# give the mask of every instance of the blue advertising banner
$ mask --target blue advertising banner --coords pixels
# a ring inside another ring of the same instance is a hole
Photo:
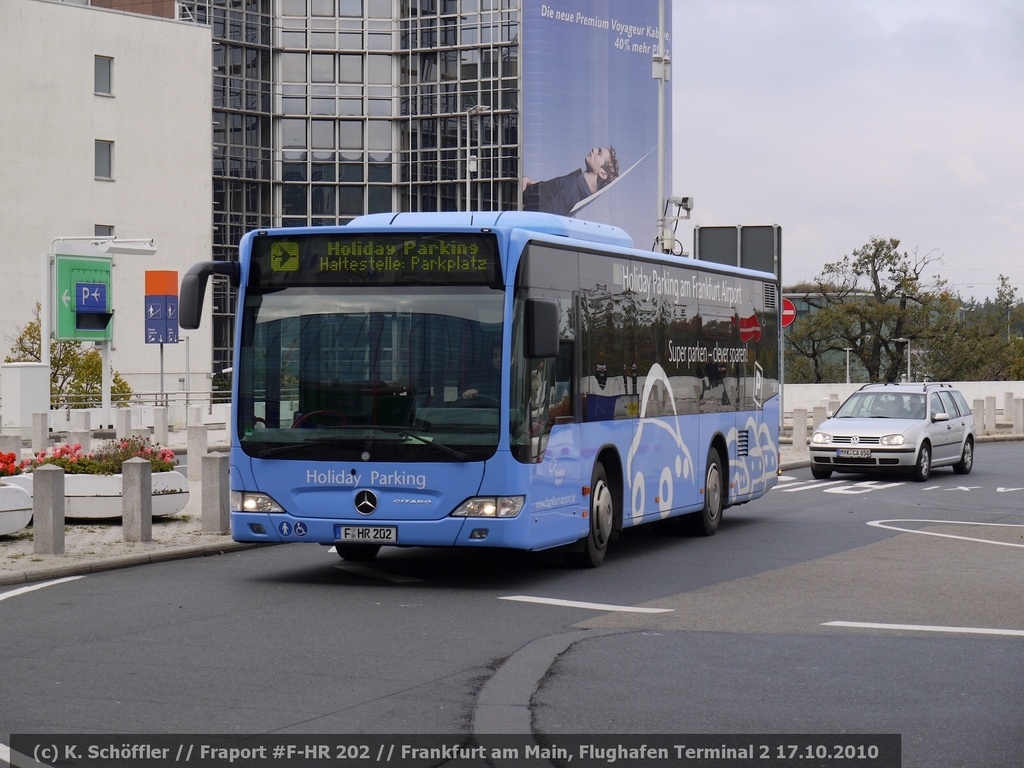
[[[658,123],[658,81],[652,77],[652,62],[659,44],[659,0],[523,0],[523,90],[521,110],[523,209],[552,212],[615,225],[627,230],[638,247],[652,246],[655,240],[660,204],[657,198]],[[665,195],[670,194],[671,140],[670,82],[665,85]],[[671,1],[665,0],[665,53],[671,56]]]

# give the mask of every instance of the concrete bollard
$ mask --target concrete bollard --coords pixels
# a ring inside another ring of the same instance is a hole
[[[32,429],[32,451],[37,454],[43,452],[48,448],[49,440],[49,414],[45,412],[40,413],[34,413],[32,419],[33,424]]]
[[[814,406],[812,413],[812,431],[816,429],[826,418],[826,406]]]
[[[154,420],[154,429],[153,436],[154,442],[161,446],[166,447],[169,437],[168,416],[168,409],[164,406],[153,408]]]
[[[208,428],[204,425],[189,425],[187,429],[186,447],[187,457],[187,476],[190,481],[202,481],[202,457],[206,455],[208,442]]]
[[[985,412],[984,399],[974,399],[972,403],[972,413],[974,417],[976,433],[979,435],[985,434],[984,428],[985,422]]]
[[[125,542],[152,542],[152,466],[149,460],[140,457],[136,457],[122,462],[122,518],[123,538]]]
[[[53,465],[41,465],[32,472],[33,526],[33,546],[35,554],[63,555],[65,551],[65,507],[64,468]]]
[[[131,432],[132,416],[131,409],[127,408],[118,408],[115,412],[115,435],[117,439],[123,439],[131,436]]]
[[[1024,434],[1024,399],[1015,397],[1012,408],[1012,434],[1017,435]]]
[[[80,409],[71,409],[69,416],[69,431],[91,431],[91,415],[88,410]]]
[[[997,430],[996,423],[996,396],[985,396],[985,430],[987,434],[995,434]]]
[[[792,412],[793,429],[792,430],[793,440],[792,444],[795,452],[808,452],[807,440],[808,434],[807,412],[806,408],[795,408]]]
[[[1004,395],[1003,422],[1008,423],[1012,422],[1013,407],[1014,399],[1014,392],[1006,392]]]
[[[87,430],[74,430],[67,433],[67,445],[81,444],[81,454],[88,454],[91,450],[91,444],[92,432]]]
[[[22,440],[20,435],[14,434],[2,434],[0,437],[0,453],[14,453],[16,460],[21,460]]]
[[[230,530],[229,497],[229,455],[225,453],[213,453],[202,456],[202,486],[201,490],[202,516],[202,534],[227,534]]]

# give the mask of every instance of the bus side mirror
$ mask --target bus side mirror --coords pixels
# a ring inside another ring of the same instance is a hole
[[[233,287],[238,287],[240,280],[240,268],[236,262],[220,261],[208,261],[193,265],[182,279],[179,291],[178,322],[181,329],[192,330],[199,328],[208,277],[212,274],[227,275]]]
[[[527,299],[525,307],[525,357],[530,358],[551,358],[557,355],[559,347],[559,310],[558,305],[554,300],[538,299]]]

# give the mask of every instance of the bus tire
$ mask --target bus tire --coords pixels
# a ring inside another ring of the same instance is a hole
[[[589,533],[582,541],[580,551],[568,553],[570,562],[577,567],[595,568],[601,565],[606,555],[608,544],[612,536],[614,528],[616,500],[605,469],[599,460],[594,466],[591,484],[589,519]]]
[[[704,487],[704,505],[702,510],[691,514],[686,517],[691,534],[702,536],[711,536],[716,532],[722,517],[725,499],[725,477],[721,458],[717,448],[710,447],[706,465]]]
[[[373,560],[377,555],[380,549],[380,545],[348,544],[335,544],[335,550],[342,559],[351,561],[362,562]]]

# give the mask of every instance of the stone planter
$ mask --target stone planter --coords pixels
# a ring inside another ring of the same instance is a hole
[[[33,514],[33,505],[31,493],[20,483],[7,483],[12,478],[4,478],[0,483],[0,535],[9,535],[17,532],[28,526]]]
[[[122,474],[109,475],[65,475],[65,517],[69,519],[106,519],[122,517]],[[152,516],[156,518],[177,513],[185,507],[189,498],[188,480],[178,471],[152,473]]]
[[[111,519],[122,517],[122,475],[64,474],[65,518],[69,520],[86,519]],[[152,502],[152,518],[171,515],[181,511],[187,505],[189,498],[189,487],[187,478],[178,471],[153,472],[151,476]],[[3,478],[19,485],[29,493],[29,512],[31,517],[31,504],[32,481],[31,473]]]

